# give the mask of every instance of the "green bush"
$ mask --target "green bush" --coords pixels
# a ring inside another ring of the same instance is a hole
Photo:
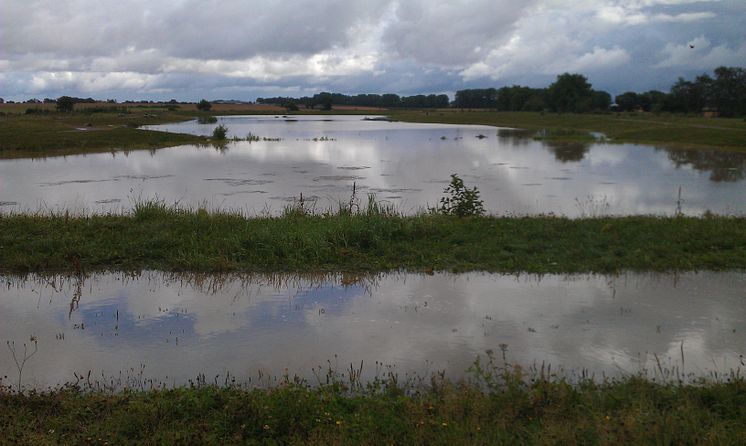
[[[463,180],[456,174],[451,174],[451,183],[444,190],[445,196],[441,198],[439,212],[448,215],[455,215],[460,217],[473,216],[479,216],[485,213],[483,202],[479,197],[479,192],[476,186],[470,189],[465,186]]]
[[[228,130],[228,128],[223,125],[218,125],[213,131],[213,138],[217,140],[225,140]]]
[[[211,104],[208,100],[203,99],[196,104],[196,108],[201,111],[209,111],[211,108]]]

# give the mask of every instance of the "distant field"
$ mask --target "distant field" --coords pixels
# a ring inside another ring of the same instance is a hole
[[[481,110],[464,110],[440,109],[438,110],[413,110],[391,111],[388,115],[397,120],[416,122],[465,124],[477,124],[538,130],[545,130],[544,138],[557,141],[573,141],[589,139],[589,132],[601,132],[613,142],[624,142],[683,148],[704,148],[746,151],[746,119],[709,118],[669,114],[633,113],[587,114],[568,114],[521,112],[501,112]]]

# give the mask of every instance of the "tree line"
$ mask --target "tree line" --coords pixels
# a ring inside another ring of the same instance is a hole
[[[712,76],[706,73],[698,76],[693,80],[687,80],[681,77],[673,84],[668,93],[654,90],[642,93],[626,92],[616,97],[616,103],[621,111],[639,110],[656,112],[663,111],[679,113],[699,113],[706,109],[710,109],[725,117],[746,116],[746,69],[738,67],[728,67],[722,66],[715,69]]]
[[[706,73],[690,81],[680,77],[667,92],[652,90],[640,93],[629,91],[616,96],[612,103],[612,96],[606,91],[594,90],[585,75],[568,73],[558,75],[555,81],[546,88],[534,88],[516,85],[499,88],[466,89],[457,91],[452,103],[446,94],[434,95],[399,96],[395,94],[363,94],[351,95],[323,92],[310,97],[295,98],[289,97],[257,98],[258,103],[286,106],[290,109],[300,106],[328,109],[335,105],[365,106],[387,108],[486,108],[501,111],[542,111],[579,113],[611,111],[634,111],[688,113],[699,113],[708,108],[716,111],[722,116],[746,116],[746,72],[744,68],[723,66],[715,69],[712,76]]]
[[[514,85],[510,87],[461,90],[457,92],[452,106],[459,108],[488,108],[504,111],[525,111],[582,112],[612,110],[621,111],[671,112],[676,113],[699,113],[707,109],[717,111],[719,115],[728,117],[739,116],[746,116],[746,70],[738,67],[721,67],[715,68],[713,76],[705,73],[690,81],[680,77],[671,87],[669,92],[654,90],[640,93],[629,91],[616,96],[612,105],[611,97],[607,92],[594,90],[583,75],[566,73],[558,76],[556,81],[546,88],[532,88]]]
[[[400,96],[396,94],[366,94],[348,95],[337,93],[322,92],[310,97],[293,98],[287,97],[257,98],[257,103],[264,104],[281,105],[292,109],[294,105],[309,108],[315,108],[330,109],[332,105],[343,106],[359,106],[389,108],[444,108],[450,105],[449,97],[444,94],[415,95],[411,96]]]

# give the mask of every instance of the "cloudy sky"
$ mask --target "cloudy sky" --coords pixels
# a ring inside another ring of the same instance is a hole
[[[281,95],[302,96],[324,90],[348,93],[450,93],[465,88],[518,84],[545,87],[559,72],[583,72],[595,87],[616,94],[629,90],[668,89],[678,76],[691,77],[721,65],[746,66],[746,0],[239,0],[0,0],[0,97],[17,100],[68,95],[123,99],[244,99]]]

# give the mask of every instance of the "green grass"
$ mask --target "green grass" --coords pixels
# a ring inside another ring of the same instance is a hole
[[[192,135],[142,130],[135,128],[142,125],[179,121],[191,119],[192,115],[172,112],[163,109],[158,111],[148,110],[139,110],[128,113],[88,113],[84,112],[36,114],[30,115],[11,114],[0,117],[0,158],[39,157],[86,153],[107,152],[117,150],[153,149],[184,144],[206,144],[206,138]]]
[[[281,217],[246,217],[238,214],[175,209],[156,202],[139,204],[131,215],[96,215],[75,217],[64,215],[0,215],[0,272],[10,273],[156,269],[170,271],[215,272],[356,272],[396,270],[425,271],[435,270],[550,273],[613,272],[624,270],[647,271],[746,269],[746,217],[670,217],[638,216],[571,219],[551,216],[462,218],[439,215],[400,216],[376,209],[355,213],[344,212],[331,215],[306,215],[293,209]]]
[[[588,132],[602,132],[613,142],[622,142],[646,144],[676,148],[715,149],[746,151],[746,120],[720,118],[710,119],[697,116],[689,116],[668,114],[634,113],[604,114],[567,114],[520,112],[499,112],[480,110],[471,111],[449,110],[427,111],[408,111],[392,111],[388,114],[392,119],[414,122],[466,124],[476,124],[537,130],[547,130],[545,139],[557,142],[589,141]]]
[[[409,393],[395,383],[352,389],[339,382],[314,388],[289,381],[269,389],[205,386],[150,391],[86,392],[73,388],[40,393],[20,394],[0,390],[0,422],[3,444],[64,444],[186,444],[411,445],[618,444],[746,444],[746,383],[742,379],[698,385],[658,384],[634,377],[603,384],[588,382],[575,385],[552,379],[521,380],[518,373],[502,384],[488,389],[471,384],[452,384],[437,379],[417,392]]]

